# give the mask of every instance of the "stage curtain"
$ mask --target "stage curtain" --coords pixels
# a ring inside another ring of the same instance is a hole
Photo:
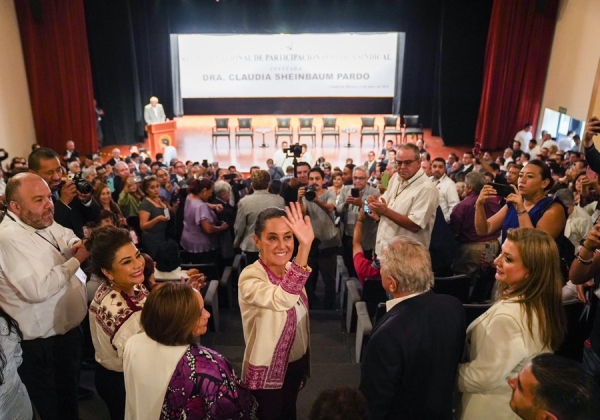
[[[38,143],[62,153],[68,140],[74,140],[77,149],[83,153],[95,152],[97,148],[96,122],[93,101],[94,97],[84,15],[83,0],[15,0],[27,74],[33,115]]]
[[[515,135],[527,122],[532,123],[535,131],[538,121],[555,28],[559,0],[503,0],[494,2],[486,50],[484,81],[476,133],[476,141],[480,142],[485,149],[501,149],[511,145]]]

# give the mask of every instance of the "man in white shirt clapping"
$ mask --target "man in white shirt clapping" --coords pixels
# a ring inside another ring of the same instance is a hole
[[[79,327],[87,311],[85,292],[85,277],[79,265],[88,258],[88,253],[76,235],[54,221],[54,207],[50,189],[42,178],[32,173],[22,173],[11,178],[6,187],[7,214],[0,227],[0,306],[17,321],[23,333],[23,362],[19,369],[19,374],[27,389],[32,402],[43,420],[78,420],[78,381],[83,336]]]

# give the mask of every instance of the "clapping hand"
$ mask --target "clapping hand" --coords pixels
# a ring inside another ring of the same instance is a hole
[[[195,290],[200,291],[204,286],[205,288],[206,284],[207,276],[201,273],[197,273],[193,274],[189,274],[190,276],[186,281],[182,276],[182,282],[186,282],[192,286]]]
[[[301,204],[293,202],[288,205],[285,210],[287,215],[283,217],[284,223],[290,228],[300,244],[310,247],[314,239],[314,231],[309,216],[302,216]]]
[[[388,207],[387,203],[383,197],[379,197],[378,195],[374,195],[372,200],[368,200],[368,205],[371,211],[377,215],[377,216],[381,216],[385,215],[386,210],[387,211]]]
[[[589,231],[583,244],[584,247],[589,250],[594,250],[600,248],[600,223],[597,224]]]

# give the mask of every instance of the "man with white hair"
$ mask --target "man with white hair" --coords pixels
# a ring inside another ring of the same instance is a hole
[[[113,179],[114,186],[114,190],[112,194],[113,200],[118,203],[119,196],[125,185],[127,178],[131,175],[130,170],[128,164],[123,161],[118,161],[113,169],[115,175]]]
[[[112,156],[112,158],[106,163],[108,164],[112,167],[114,167],[115,166],[117,162],[119,162],[123,160],[121,157],[121,152],[119,148],[113,148],[111,152]]]
[[[81,167],[78,161],[72,161],[67,165],[69,174],[75,175],[81,171]]]
[[[434,279],[429,251],[415,239],[403,236],[391,240],[380,257],[382,285],[386,292],[394,297],[386,303],[387,312],[372,330],[361,367],[361,382],[359,388],[367,400],[370,418],[374,420],[393,419],[452,419],[452,403],[457,367],[462,357],[466,330],[464,310],[460,301],[452,296],[434,293],[431,289]]]
[[[154,96],[150,98],[150,103],[144,107],[144,118],[147,125],[150,125],[166,121],[166,116],[162,104],[159,104],[157,97]]]
[[[69,140],[66,144],[66,149],[64,154],[63,155],[63,161],[66,165],[70,162],[78,160],[80,157],[80,153],[79,151],[75,149],[75,145],[73,141]]]

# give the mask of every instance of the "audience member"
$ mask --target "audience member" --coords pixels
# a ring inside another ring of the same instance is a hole
[[[530,123],[526,123],[521,131],[518,132],[515,136],[514,140],[519,142],[522,150],[525,150],[527,146],[532,139],[532,124]]]
[[[163,153],[162,151],[163,159],[163,163],[167,166],[174,166],[174,161],[177,161],[178,157],[177,149],[173,146],[167,138],[163,138],[162,143]]]
[[[18,374],[18,369],[22,362],[22,351],[20,343],[23,339],[23,335],[16,320],[9,315],[0,307],[0,406],[2,417],[8,419],[30,419],[34,418],[31,402],[26,388]]]
[[[292,202],[296,202],[298,198],[298,192],[299,188],[308,185],[308,174],[310,169],[310,165],[305,162],[298,162],[298,163],[295,169],[296,174],[286,183],[288,184],[283,184],[281,194],[285,201],[286,205]]]
[[[214,194],[210,201],[212,204],[222,206],[222,210],[217,213],[217,219],[219,224],[228,226],[229,227],[218,235],[220,252],[223,266],[232,265],[234,254],[234,226],[237,216],[237,207],[231,204],[232,187],[228,182],[222,181],[217,181],[214,185]]]
[[[275,165],[273,159],[268,159],[267,162],[268,172],[270,176],[271,180],[275,181],[276,180],[281,180],[281,178],[284,177],[283,169]]]
[[[472,172],[474,168],[474,156],[473,152],[468,151],[463,154],[462,162],[462,166],[458,172],[466,174]]]
[[[235,374],[230,363],[218,353],[199,344],[199,337],[206,332],[210,315],[206,309],[202,296],[198,291],[200,283],[166,283],[156,287],[147,300],[141,315],[141,322],[144,332],[128,340],[124,355],[124,366],[127,395],[126,418],[134,420],[169,418],[237,419],[250,420],[255,419],[257,404],[252,395]]]
[[[360,283],[364,285],[365,280],[368,278],[376,278],[380,277],[380,269],[379,262],[372,254],[369,259],[365,255],[364,249],[362,245],[363,231],[362,225],[366,220],[367,216],[364,211],[364,207],[361,207],[356,221],[356,227],[354,230],[352,240],[353,266],[357,277]],[[379,220],[377,215],[369,214],[369,217],[376,221]]]
[[[395,236],[408,236],[414,238],[428,248],[435,219],[435,213],[439,203],[439,193],[433,182],[426,177],[420,166],[419,153],[417,148],[414,144],[408,143],[401,146],[398,151],[398,171],[390,180],[386,192],[380,197],[376,195],[368,198],[368,207],[381,218],[378,229],[377,234],[375,251],[376,255],[380,255],[385,245]]]
[[[365,162],[363,166],[367,169],[368,176],[371,176],[375,170],[376,169],[377,161],[374,151],[369,151],[368,154],[368,160],[366,161]]]
[[[432,174],[432,166],[430,161],[426,160],[422,160],[421,163],[421,167],[427,177],[431,178]]]
[[[580,246],[581,242],[594,225],[591,217],[584,209],[579,206],[575,205],[574,194],[567,188],[556,191],[555,196],[567,209],[568,219],[567,217],[564,233],[565,237],[570,240],[576,250]]]
[[[128,179],[131,175],[128,164],[123,161],[118,161],[113,168],[114,175],[113,182],[113,190],[112,195],[114,201],[118,202],[120,195],[123,190]]]
[[[96,390],[107,406],[111,420],[124,419],[125,409],[125,387],[123,371],[123,354],[127,340],[134,335],[143,331],[140,321],[141,312],[149,292],[143,285],[145,260],[131,241],[128,230],[111,227],[97,228],[86,242],[92,264],[93,273],[103,281],[97,289],[89,309],[91,334],[95,350],[95,359],[98,364],[96,368],[95,379]]]
[[[579,363],[560,356],[549,354],[542,354],[535,357],[521,371],[517,377],[509,379],[508,383],[512,390],[512,396],[510,402],[511,409],[521,418],[525,420],[545,419],[566,420],[590,420],[598,418],[598,386],[593,377]]]
[[[234,248],[240,248],[246,255],[246,261],[247,265],[253,264],[259,257],[259,250],[254,241],[254,237],[255,225],[259,214],[263,209],[272,207],[285,208],[285,202],[281,196],[270,194],[267,190],[270,178],[269,172],[262,170],[254,172],[251,176],[252,186],[255,191],[255,193],[240,200],[234,227],[235,237],[234,244]]]
[[[439,192],[439,205],[443,213],[446,223],[450,222],[450,216],[454,208],[460,201],[454,181],[447,176],[445,172],[446,170],[444,158],[435,158],[432,163],[431,179]]]
[[[366,398],[371,419],[452,419],[452,400],[456,377],[457,367],[463,353],[465,334],[465,313],[459,300],[452,296],[432,293],[431,289],[434,280],[429,252],[421,243],[412,238],[400,237],[390,240],[381,256],[381,275],[383,287],[394,298],[386,302],[387,313],[377,324],[371,332],[362,363],[360,389]]]
[[[495,257],[498,254],[499,248],[498,238],[500,233],[500,228],[483,236],[478,235],[475,228],[475,206],[481,191],[486,184],[485,177],[479,173],[471,173],[466,175],[466,198],[454,207],[450,219],[450,226],[457,240],[460,244],[459,252],[453,267],[455,274],[464,274],[472,276],[481,264],[481,256],[488,248]],[[495,198],[490,198],[484,201],[483,205],[486,218],[490,218],[500,210],[500,205]],[[490,264],[493,261],[485,261]]]
[[[346,164],[342,171],[342,175],[343,185],[352,185],[353,183],[352,179],[352,175],[355,165],[350,163],[351,164]]]
[[[387,140],[385,147],[381,152],[379,157],[380,158],[378,159],[387,164],[389,161],[389,153],[390,151],[394,151],[394,142],[391,140]]]
[[[0,227],[0,306],[17,321],[23,334],[21,345],[23,352],[23,360],[18,373],[26,387],[33,404],[43,420],[78,420],[78,387],[82,340],[82,334],[79,325],[86,315],[85,276],[79,266],[87,259],[88,254],[79,238],[70,230],[54,222],[54,207],[48,185],[41,177],[30,173],[17,174],[9,180],[6,190],[8,212]]]
[[[566,135],[557,140],[558,150],[565,152],[569,151],[573,148],[574,144],[573,139],[575,132],[571,130],[569,130]]]
[[[133,176],[129,176],[124,183],[124,187],[119,196],[117,202],[128,222],[133,228],[135,224],[139,226],[139,222],[131,224],[130,218],[134,218],[139,219],[139,215],[140,206],[143,196],[138,180]]]
[[[121,152],[119,148],[113,148],[111,152],[112,158],[106,163],[112,167],[114,167],[115,166],[117,162],[123,161],[120,154],[121,154]]]
[[[309,187],[301,187],[298,191],[298,201],[301,206],[303,214],[309,216],[315,232],[315,239],[311,247],[309,258],[309,266],[313,269],[306,286],[310,304],[313,308],[316,297],[315,292],[319,275],[323,278],[325,288],[324,309],[333,309],[335,298],[335,279],[338,247],[341,245],[339,229],[334,224],[334,214],[336,199],[334,192],[323,188],[323,171],[319,168],[312,168],[309,173]],[[363,169],[363,176],[367,177]]]
[[[502,243],[506,239],[508,230],[512,228],[521,227],[525,228],[534,227],[549,234],[557,240],[563,233],[566,221],[566,211],[563,205],[546,195],[553,183],[549,167],[539,160],[534,160],[522,169],[519,181],[519,187],[512,186],[515,192],[506,197],[507,204],[501,208],[499,212],[488,219],[483,208],[487,199],[497,195],[496,189],[489,185],[485,185],[479,195],[475,209],[475,227],[478,235],[485,236],[502,228]]]
[[[340,172],[334,172],[332,176],[332,185],[328,189],[332,191],[336,194],[337,198],[341,192],[342,188],[344,187],[343,174]]]
[[[211,263],[220,262],[220,256],[218,248],[218,235],[228,229],[228,225],[226,223],[219,225],[215,211],[222,211],[222,206],[208,203],[208,201],[213,194],[214,190],[214,183],[210,180],[206,178],[202,180],[194,180],[187,189],[188,193],[185,203],[184,211],[183,230],[181,237],[181,246],[187,253],[187,261],[196,264]]]
[[[94,197],[98,204],[101,210],[106,210],[112,212],[116,217],[118,221],[118,226],[122,227],[126,227],[127,222],[120,208],[112,199],[109,187],[103,183],[98,183],[94,189]]]
[[[513,164],[508,168],[507,169],[506,174],[505,179],[506,177],[506,181],[509,185],[513,185],[518,188],[519,180],[523,166],[521,165]]]
[[[331,390],[322,391],[313,404],[308,419],[311,420],[369,420],[369,415],[365,398],[360,392],[349,387],[342,387]]]
[[[536,159],[537,155],[541,154],[541,147],[537,144],[537,140],[533,139],[529,140],[529,145],[527,151],[530,155],[532,159]]]
[[[509,229],[500,255],[496,260],[496,279],[499,283],[497,301],[488,311],[472,322],[467,331],[466,363],[459,365],[458,388],[462,395],[462,405],[459,418],[466,420],[488,417],[493,413],[493,418],[511,418],[512,413],[509,404],[512,391],[506,380],[515,376],[537,355],[557,350],[564,337],[566,329],[566,320],[562,305],[562,277],[560,269],[558,249],[553,238],[541,230],[529,228]]]
[[[75,145],[73,141],[68,141],[66,144],[66,149],[63,155],[63,161],[66,165],[67,164],[71,162],[78,161],[80,158],[80,153],[79,151],[75,149]]]
[[[160,188],[157,179],[153,177],[147,177],[142,181],[141,188],[145,196],[142,200],[139,207],[139,218],[140,228],[142,232],[141,243],[145,252],[149,254],[151,258],[156,259],[159,250],[166,240],[166,232],[169,221],[176,208],[169,208],[159,197]]]
[[[254,239],[260,254],[259,260],[242,271],[238,284],[239,302],[246,346],[242,368],[242,375],[246,385],[252,391],[259,404],[257,415],[261,420],[269,420],[283,418],[296,419],[296,401],[298,393],[306,384],[309,368],[308,352],[309,332],[308,300],[304,288],[312,269],[308,266],[308,258],[314,235],[310,217],[303,218],[300,203],[293,203],[285,209],[269,208],[262,211],[256,221]],[[300,243],[294,261],[290,262],[294,248],[294,238]],[[282,340],[290,344],[282,347],[278,343]]]
[[[358,166],[353,169],[353,186],[343,186],[336,200],[336,214],[340,216],[343,223],[342,250],[342,256],[346,267],[352,277],[356,276],[353,261],[353,250],[352,241],[360,210],[368,198],[378,193],[378,189],[367,184],[367,172],[365,167]],[[364,229],[362,244],[363,251],[367,258],[371,258],[375,244],[375,240],[377,232],[377,224],[371,217],[361,224],[361,229]]]
[[[98,205],[92,198],[92,193],[85,194],[77,190],[76,185],[70,180],[62,182],[63,171],[58,156],[53,150],[46,148],[38,148],[29,155],[28,161],[29,171],[38,175],[46,182],[51,191],[51,195],[54,206],[54,220],[59,224],[73,231],[78,237],[83,238],[83,226],[88,223],[96,221],[100,210]]]

